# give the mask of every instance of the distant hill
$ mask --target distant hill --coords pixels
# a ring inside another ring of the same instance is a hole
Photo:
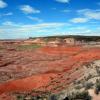
[[[60,36],[52,36],[40,37],[36,37],[39,38],[43,39],[47,41],[55,40],[56,38],[60,39],[73,38],[76,40],[80,41],[83,40],[88,42],[89,41],[100,41],[100,36],[89,36],[75,35],[64,35]],[[30,37],[30,39],[35,39],[37,38]]]

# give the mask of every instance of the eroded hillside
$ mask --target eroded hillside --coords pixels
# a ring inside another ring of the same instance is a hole
[[[58,94],[63,92],[64,91],[65,95],[64,93],[63,100],[66,96],[66,91],[69,91],[70,88],[74,88],[75,87],[78,80],[81,80],[82,84],[80,82],[80,87],[89,76],[90,75],[97,77],[96,75],[98,75],[100,69],[98,64],[98,73],[97,71],[95,63],[94,62],[94,67],[90,65],[95,61],[99,61],[100,59],[100,49],[99,45],[95,45],[91,46],[87,45],[74,45],[62,46],[60,45],[56,47],[46,46],[36,45],[30,44],[26,45],[10,44],[5,44],[0,46],[0,100],[16,100],[16,95],[19,94],[30,94],[34,96],[41,95],[45,93],[54,94]],[[45,96],[46,100],[53,100],[47,97],[46,97]],[[61,97],[59,97],[59,100],[62,100]],[[32,99],[34,100],[40,100],[38,99]],[[28,96],[24,97],[27,98],[27,97]],[[27,99],[30,100],[32,100],[31,99]]]

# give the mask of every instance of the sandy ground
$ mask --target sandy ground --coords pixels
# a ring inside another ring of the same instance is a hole
[[[88,90],[91,97],[92,95],[92,100],[100,100],[100,94],[96,95],[94,92],[94,89],[89,89],[91,90]]]

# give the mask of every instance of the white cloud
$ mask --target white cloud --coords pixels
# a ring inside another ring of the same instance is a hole
[[[7,21],[3,23],[2,24],[0,27],[0,39],[2,39],[7,38],[5,39],[11,38],[9,39],[14,38],[25,38],[37,36],[43,36],[54,35],[58,34],[59,35],[66,35],[70,34],[75,35],[75,34],[84,35],[89,35],[97,33],[97,35],[100,35],[100,30],[95,30],[97,29],[94,27],[95,28],[90,28],[86,26],[80,26],[78,25],[77,27],[77,25],[73,27],[74,26],[67,23],[53,23],[55,22],[50,23],[46,23],[30,24],[25,24],[27,25],[18,23],[17,24],[14,22]],[[97,26],[98,28],[99,29],[99,26]]]
[[[21,7],[20,5],[20,11],[21,9],[24,13],[28,14],[35,13],[40,13],[40,10],[34,8],[29,5],[22,5]]]
[[[14,24],[14,23],[10,21],[5,21],[7,22],[2,23],[2,25],[9,26],[13,26]]]
[[[6,16],[10,16],[14,14],[11,12],[7,12],[9,13],[0,14],[0,17]]]
[[[91,19],[100,20],[100,9],[96,10],[86,9],[81,9],[83,10],[78,10],[78,13],[84,16],[89,19]]]
[[[9,12],[2,15],[7,16],[13,15],[13,13],[11,12]]]
[[[64,9],[63,10],[59,10],[60,12],[67,13],[71,11],[72,10]],[[52,10],[56,10],[57,12],[57,8],[51,8]]]
[[[86,14],[85,14],[88,18],[93,19],[100,20],[100,12],[98,13],[94,12],[90,12]]]
[[[43,22],[43,20],[39,18],[30,16],[27,16],[28,18],[34,21],[41,22]]]
[[[56,29],[61,27],[65,25],[65,23],[47,23],[33,24],[35,25],[29,24],[28,25],[18,24],[16,26],[16,23],[9,21],[7,21],[1,24],[4,26],[0,26],[1,27],[3,27],[0,29],[4,29],[4,31],[9,29],[10,30],[15,32],[15,33],[19,32],[20,33],[33,32],[38,32],[42,30],[49,31],[50,29],[53,30],[51,29]]]
[[[4,8],[7,7],[7,3],[2,0],[0,0],[0,8]]]
[[[9,27],[13,27],[22,25],[22,23],[15,24],[17,23],[10,21],[6,21],[2,23],[2,26],[5,27],[5,26],[7,27],[11,26]]]
[[[92,20],[92,19],[96,20],[100,20],[100,9],[93,10],[89,9],[80,9],[82,10],[78,10],[77,13],[81,16],[83,17],[74,18],[70,20],[71,22],[76,23],[85,23]]]
[[[54,0],[61,3],[69,3],[70,0]]]
[[[66,10],[61,10],[61,12],[68,13],[66,12],[70,12],[70,10],[68,10],[64,9]]]
[[[75,26],[70,28],[69,29],[70,33],[72,33],[72,35],[77,35],[75,34],[80,35],[93,35],[92,32],[96,32],[90,28],[86,26]],[[99,32],[99,31],[98,30],[98,32]]]
[[[42,24],[29,25],[23,25],[22,27],[26,29],[26,28],[33,29],[39,29],[52,28],[60,27],[66,24],[64,23],[40,23]]]
[[[70,20],[71,22],[76,23],[84,23],[88,21],[88,19],[86,18],[74,18]]]
[[[1,25],[3,26],[0,26],[0,31],[1,29],[0,33],[0,35],[1,33],[0,38],[4,39],[2,38],[23,38],[28,37],[32,36],[30,37],[34,36],[32,37],[37,36],[47,36],[45,35],[49,36],[47,35],[52,35],[56,32],[59,32],[64,25],[66,25],[66,23],[45,23],[31,24],[26,25],[22,24],[18,24],[18,22],[16,26],[16,23],[12,22],[7,21],[9,22],[5,22]]]

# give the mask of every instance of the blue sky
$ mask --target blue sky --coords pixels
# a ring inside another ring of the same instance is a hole
[[[100,0],[0,0],[0,39],[9,39],[24,38],[42,36],[61,35],[96,35],[100,36]]]

